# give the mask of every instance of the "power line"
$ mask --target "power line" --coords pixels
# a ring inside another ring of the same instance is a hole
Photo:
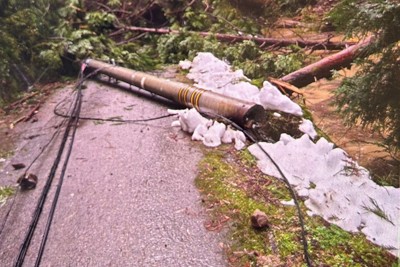
[[[58,183],[57,187],[50,210],[38,253],[35,264],[36,267],[40,265],[54,216],[55,211],[63,183],[68,163],[72,150],[78,123],[79,120],[87,120],[104,121],[130,123],[136,123],[157,120],[173,116],[175,114],[170,114],[144,119],[126,120],[114,118],[109,119],[88,117],[81,117],[80,114],[82,103],[82,84],[90,77],[98,73],[99,70],[92,72],[88,76],[83,76],[84,67],[79,74],[77,83],[75,87],[76,91],[75,97],[70,106],[69,110],[66,115],[57,110],[58,106],[64,101],[59,102],[53,110],[55,114],[66,119],[62,123],[46,145],[41,150],[28,167],[28,171],[34,163],[47,148],[48,146],[60,132],[61,127],[66,121],[67,123],[57,155],[52,166],[47,180],[37,204],[30,224],[19,252],[16,262],[14,266],[18,267],[22,266],[31,242],[39,220],[52,183],[53,181],[70,134],[72,132]],[[11,212],[12,204],[9,211]],[[14,197],[13,204],[14,204],[15,199]]]
[[[61,143],[56,157],[51,168],[49,175],[41,195],[38,201],[29,227],[19,251],[18,257],[14,266],[18,267],[22,266],[27,252],[40,217],[49,191],[53,180],[59,165],[71,128],[75,119],[73,116],[76,111],[80,109],[80,102],[81,94],[78,93],[76,97],[74,102],[72,111],[68,121],[68,123],[63,135]],[[79,81],[77,87],[79,92],[81,86],[85,79],[86,78],[82,78],[82,70],[79,75]]]
[[[234,122],[229,119],[217,114],[212,114],[223,119],[230,123],[236,128],[244,133],[252,142],[256,144],[259,149],[268,157],[278,171],[286,185],[294,201],[297,210],[301,231],[303,250],[305,260],[308,267],[312,267],[311,258],[308,249],[308,242],[306,237],[307,235],[305,228],[304,217],[300,207],[299,202],[295,193],[288,179],[278,164],[264,148],[260,145],[259,141],[257,141],[255,137],[247,131]]]
[[[125,119],[109,118],[89,117],[79,116],[79,119],[82,120],[101,121],[108,122],[114,122],[129,123],[133,123],[146,122],[151,121],[158,120],[174,116],[177,116],[174,114],[167,114],[165,115],[157,116],[149,118],[141,119]],[[54,112],[57,116],[65,117],[68,116],[64,114],[55,109]]]
[[[37,161],[47,148],[55,139],[59,134],[63,125],[66,121],[67,120],[63,120],[61,124],[57,126],[57,131],[55,131],[47,143],[42,147],[40,151],[27,167],[23,175],[25,176],[36,161]],[[16,191],[13,197],[12,201],[6,214],[0,230],[0,237],[2,234],[4,229],[7,222],[12,209],[15,203],[15,201],[18,196],[21,190],[17,187]],[[72,102],[69,108],[69,112],[72,106]]]
[[[40,246],[37,258],[35,263],[35,267],[39,266],[43,255],[45,246],[47,242],[56,207],[57,205],[60,193],[63,183],[65,174],[68,164],[72,150],[75,138],[76,131],[82,104],[82,96],[81,89],[82,83],[80,83],[78,87],[76,102],[77,102],[76,108],[71,112],[69,123],[67,127],[72,128],[72,133],[68,149],[61,172],[60,177],[48,217],[45,229]],[[69,132],[70,129],[66,130]]]

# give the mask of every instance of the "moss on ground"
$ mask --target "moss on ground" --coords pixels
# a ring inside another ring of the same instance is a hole
[[[300,227],[295,207],[282,205],[279,201],[291,199],[284,183],[278,179],[264,175],[256,167],[256,161],[248,151],[234,151],[229,145],[216,149],[206,149],[204,158],[199,165],[200,173],[196,180],[196,184],[203,196],[203,202],[210,214],[210,222],[205,223],[208,230],[222,231],[226,232],[227,241],[224,245],[230,266],[261,266],[261,259],[267,257],[274,257],[274,264],[269,266],[305,266],[303,258],[303,248],[301,242]],[[311,257],[315,266],[399,266],[394,256],[390,254],[383,249],[371,243],[362,234],[352,234],[344,231],[338,227],[327,223],[320,218],[307,216],[305,220]],[[256,230],[251,227],[250,217],[256,208],[267,214],[271,226],[264,230]],[[306,208],[302,202],[301,207],[305,214]]]
[[[16,190],[16,188],[11,186],[2,186],[4,187],[0,187],[0,207],[4,205],[9,197],[13,196],[15,194]]]

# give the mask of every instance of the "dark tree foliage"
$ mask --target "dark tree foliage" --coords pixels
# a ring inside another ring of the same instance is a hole
[[[148,57],[139,55],[146,54],[141,45],[127,42],[118,45],[107,35],[114,30],[118,20],[112,10],[117,8],[122,4],[119,0],[109,1],[94,1],[72,0],[65,1],[57,0],[3,0],[0,4],[0,103],[10,100],[12,96],[34,84],[40,78],[42,82],[58,78],[64,74],[73,74],[78,61],[88,57],[94,57],[105,60],[113,58],[117,61],[138,69],[143,69],[150,65],[154,65]],[[151,1],[138,1],[145,4]],[[123,3],[128,4],[133,1],[126,1]]]
[[[336,92],[336,103],[341,112],[350,124],[360,122],[365,126],[370,126],[381,133],[385,139],[384,145],[394,156],[398,155],[400,147],[400,35],[400,5],[399,1],[369,0],[343,0],[336,8],[331,15],[332,20],[340,27],[346,29],[349,35],[356,35],[363,37],[373,34],[376,39],[367,49],[364,55],[373,55],[368,57],[361,58],[358,62],[362,69],[354,77],[344,79],[342,86]]]
[[[1,101],[32,85],[40,78],[41,82],[57,79],[62,75],[76,73],[78,64],[83,59],[91,57],[107,61],[113,59],[119,64],[140,70],[154,68],[157,64],[176,63],[180,60],[193,57],[198,51],[209,51],[228,59],[236,66],[244,69],[246,74],[253,78],[260,78],[267,75],[278,76],[289,72],[301,66],[303,58],[297,53],[290,56],[264,53],[252,42],[228,46],[222,45],[212,38],[205,39],[193,34],[188,34],[188,31],[204,31],[226,33],[260,35],[262,29],[275,22],[280,13],[279,8],[290,2],[299,6],[310,1],[290,0],[291,1],[254,0],[245,1],[239,0],[195,0],[191,1],[177,0],[142,0],[138,1],[120,0],[34,0],[1,0],[0,6],[0,97]],[[124,27],[130,25],[145,27],[167,27],[180,30],[184,33],[178,36],[174,35],[160,36],[124,31]]]
[[[40,49],[40,44],[50,36],[52,25],[57,24],[57,16],[54,15],[54,11],[61,6],[60,1],[50,0],[33,1],[25,0],[5,0],[0,3],[0,32],[1,36],[0,41],[0,100],[7,99],[20,88],[27,88],[39,74],[40,70],[37,66],[37,59]]]
[[[253,0],[248,2],[261,5],[256,17],[249,17],[238,8],[234,9],[229,0],[190,1],[176,0],[143,0],[139,1],[117,0],[69,0],[65,1],[57,0],[1,0],[0,5],[0,101],[8,99],[17,92],[26,89],[40,78],[43,81],[57,78],[63,74],[74,74],[77,62],[88,57],[93,57],[104,60],[114,59],[117,63],[140,70],[152,68],[158,63],[170,63],[191,56],[204,47],[202,44],[195,44],[199,40],[194,37],[189,38],[172,36],[168,38],[124,32],[113,34],[126,25],[132,25],[148,27],[169,27],[184,30],[199,30],[256,34],[260,32],[259,22],[276,19],[277,12],[272,12],[266,1]],[[218,46],[215,40],[206,44],[212,50]]]

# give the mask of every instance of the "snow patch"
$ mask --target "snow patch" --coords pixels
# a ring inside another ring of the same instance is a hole
[[[195,109],[173,110],[169,109],[167,113],[172,114],[179,115],[179,121],[178,119],[179,124],[183,131],[185,131],[189,133],[193,133],[198,125],[202,124],[207,125],[211,125],[212,121],[205,118]],[[178,123],[173,121],[172,126],[178,125]]]
[[[285,206],[295,206],[295,203],[293,199],[292,199],[288,201],[281,200],[283,201],[280,201],[281,204]]]
[[[204,145],[208,146],[209,147],[216,147],[220,145],[221,145],[221,140],[223,136],[226,129],[226,125],[222,123],[215,121],[214,123],[208,130],[204,135],[204,139],[203,141]]]
[[[268,82],[264,82],[263,86],[260,90],[255,86],[248,82],[250,80],[244,75],[242,70],[231,71],[232,70],[229,64],[217,58],[212,54],[207,52],[201,52],[196,56],[191,64],[189,73],[187,77],[195,81],[197,86],[206,89],[239,99],[251,101],[261,105],[265,108],[275,110],[281,111],[299,116],[303,115],[301,108],[299,105],[291,101],[288,97],[284,95],[274,86]],[[188,66],[185,62],[184,67]]]
[[[284,112],[300,116],[304,115],[303,114],[301,107],[297,104],[292,101],[286,96],[281,93],[276,87],[269,83],[270,82],[265,81],[260,91],[252,100],[257,103],[261,105],[266,109],[283,111]]]
[[[299,130],[304,133],[305,133],[313,139],[315,139],[318,135],[314,127],[312,122],[311,121],[307,119],[303,119],[301,124],[299,126]]]
[[[188,60],[183,60],[185,61],[180,61],[179,63],[179,67],[182,69],[186,70],[190,68],[192,64],[192,62]]]
[[[264,82],[263,86],[260,91],[256,86],[249,83],[250,80],[244,75],[242,70],[233,71],[231,67],[228,63],[217,58],[212,53],[199,53],[191,62],[187,60],[179,62],[181,69],[189,69],[188,78],[194,81],[196,86],[238,99],[250,101],[261,105],[265,108],[281,111],[301,116],[302,112],[300,106],[293,102],[287,97],[281,94],[279,90],[268,82]],[[186,109],[181,111],[170,111],[170,113],[179,115],[179,120],[172,123],[176,127],[180,126],[182,130],[193,134],[191,139],[201,141],[207,146],[213,147],[225,143],[235,142],[236,149],[243,149],[245,146],[245,138],[244,134],[230,129],[226,130],[226,125],[224,131],[219,124],[211,126],[211,122],[204,118],[195,110],[190,110]],[[277,116],[281,116],[277,112]]]
[[[309,198],[305,201],[310,216],[319,215],[329,222],[337,225],[343,229],[352,232],[363,232],[371,242],[390,249],[393,254],[399,253],[400,247],[398,238],[398,229],[400,229],[400,189],[386,186],[380,186],[371,180],[369,172],[354,161],[341,148],[333,148],[333,144],[322,138],[314,144],[306,134],[297,140],[282,134],[281,140],[275,144],[267,143],[260,143],[263,149],[268,152],[273,159],[277,161],[284,174],[300,196]],[[275,166],[256,144],[249,146],[249,150],[258,160],[258,165],[262,172],[282,179]],[[379,216],[383,212],[385,216]]]
[[[307,213],[311,216],[320,215],[326,220],[337,225],[347,231],[364,233],[370,241],[389,249],[391,253],[398,255],[400,250],[399,238],[400,220],[400,189],[389,187],[380,186],[373,182],[368,171],[360,166],[348,156],[344,150],[337,148],[323,137],[315,143],[309,138],[314,139],[317,135],[311,121],[304,119],[298,129],[305,133],[301,138],[295,139],[287,134],[282,134],[278,143],[262,143],[258,144],[277,161],[282,171],[297,192],[299,196],[306,198],[305,204],[308,209]],[[260,90],[255,86],[249,83],[241,70],[233,71],[227,63],[216,58],[210,53],[199,53],[192,62],[186,61],[179,63],[183,69],[190,69],[187,77],[194,80],[197,86],[236,98],[255,102],[267,109],[275,110],[302,116],[302,110],[298,105],[280,93],[278,89],[266,81]],[[207,146],[213,147],[223,143],[235,142],[236,149],[244,149],[246,139],[244,134],[218,122],[213,122],[203,117],[194,109],[187,110],[170,110],[170,114],[177,114],[179,119],[171,124],[180,127],[185,131],[193,134],[191,139],[201,141]],[[258,167],[266,174],[282,179],[275,166],[258,145],[254,144],[249,147],[249,151],[258,159]],[[291,205],[294,203],[282,201],[282,205]],[[273,116],[279,116],[278,112]]]
[[[245,144],[246,138],[243,132],[238,131],[234,130],[222,123],[215,121],[209,120],[203,117],[196,109],[174,110],[169,109],[167,113],[178,115],[178,120],[172,122],[171,126],[176,127],[181,127],[182,130],[192,134],[192,140],[198,141],[202,141],[205,146],[212,147],[216,147],[224,143],[230,143],[234,142],[236,150],[241,150],[246,146]]]

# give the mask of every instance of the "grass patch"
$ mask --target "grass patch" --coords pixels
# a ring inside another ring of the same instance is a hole
[[[256,167],[256,162],[253,156],[247,151],[234,151],[230,146],[223,146],[217,149],[205,149],[205,156],[199,166],[200,173],[196,180],[196,185],[203,194],[203,202],[209,212],[209,220],[206,224],[207,229],[226,232],[226,244],[224,244],[230,266],[257,266],[259,260],[264,256],[277,258],[280,264],[294,266],[304,266],[303,255],[303,248],[301,242],[299,221],[295,207],[281,205],[280,200],[290,200],[290,195],[284,183],[278,179],[264,175]],[[398,266],[395,257],[379,247],[371,243],[361,234],[350,234],[318,217],[305,217],[310,253],[314,265],[335,266]],[[250,217],[256,208],[267,214],[271,226],[263,231],[254,230],[251,226]],[[301,207],[305,215],[305,206],[301,202]]]
[[[316,218],[313,220],[308,220],[309,225],[308,230],[310,234],[310,238],[312,245],[312,253],[313,257],[330,266],[399,266],[394,256],[391,255],[382,248],[374,245],[367,240],[363,234],[351,234],[334,225],[324,225],[325,223],[320,218]]]
[[[7,199],[15,194],[16,190],[14,187],[10,186],[4,186],[0,187],[0,207],[4,205],[6,203]]]
[[[6,139],[7,143],[0,144],[0,159],[6,159],[11,158],[14,154],[14,150],[12,150],[12,146],[13,146],[12,140],[7,140]],[[4,163],[3,161],[0,161],[0,168],[2,168]],[[0,136],[2,135],[1,130],[0,128]]]
[[[0,150],[0,158],[5,158],[5,159],[13,156],[14,155],[14,151],[12,150]]]

